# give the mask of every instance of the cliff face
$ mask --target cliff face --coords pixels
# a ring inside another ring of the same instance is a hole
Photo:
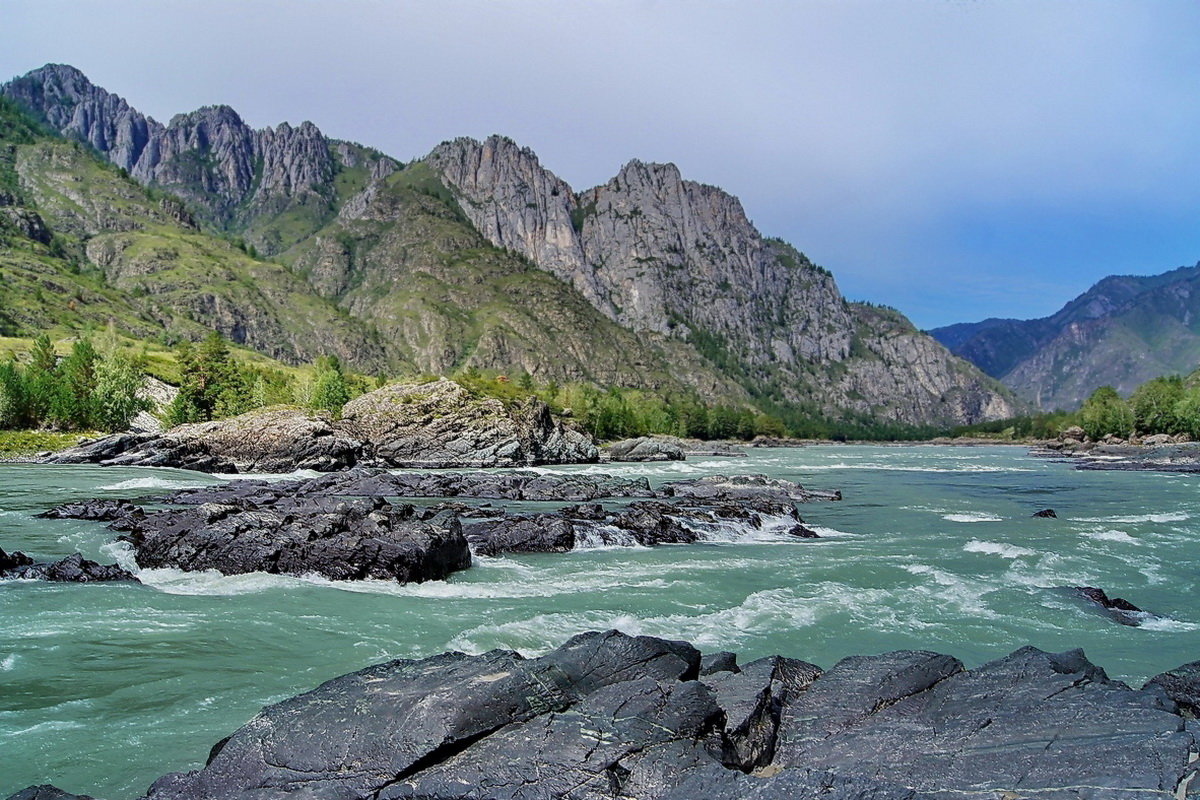
[[[1150,378],[1173,373],[1189,374],[1200,361],[1200,264],[1153,276],[1109,276],[1049,317],[1031,320],[992,319],[977,323],[963,323],[931,332],[954,351],[1043,408],[1078,408],[1093,389],[1109,384],[1125,395]]]
[[[1019,407],[1002,390],[898,316],[866,311],[845,303],[831,275],[785,243],[763,238],[746,216],[739,200],[722,190],[683,179],[675,166],[631,161],[609,183],[578,193],[539,164],[535,154],[499,136],[483,142],[459,138],[435,148],[426,161],[453,190],[465,215],[493,245],[514,251],[571,284],[607,317],[629,328],[687,342],[712,359],[736,370],[743,382],[831,413],[846,409],[905,422],[969,421],[1014,415]]]
[[[448,141],[408,168],[366,147],[326,139],[312,123],[253,130],[230,107],[213,106],[175,117],[164,127],[67,66],[50,65],[13,81],[2,90],[66,136],[81,139],[140,181],[183,197],[200,224],[235,236],[294,268],[314,292],[380,332],[389,360],[440,373],[464,366],[525,370],[537,378],[696,391],[713,399],[744,402],[751,394],[825,414],[856,413],[910,423],[967,422],[1016,412],[1009,395],[902,320],[845,303],[831,275],[786,243],[761,237],[735,197],[717,188],[685,180],[674,165],[631,162],[604,185],[579,193],[540,165],[534,153],[500,137]],[[126,259],[112,280],[129,280],[129,270],[146,269],[144,259]],[[233,315],[238,302],[232,297],[221,313]],[[100,261],[112,258],[89,243]]]

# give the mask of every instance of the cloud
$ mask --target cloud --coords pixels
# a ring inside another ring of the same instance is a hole
[[[1048,313],[1093,280],[1115,271],[1157,272],[1200,258],[1196,211],[1200,204],[1200,166],[1195,131],[1200,130],[1199,7],[1193,3],[1092,0],[977,2],[843,0],[736,3],[725,1],[437,2],[202,2],[84,4],[41,0],[5,4],[9,19],[0,35],[0,72],[18,74],[47,61],[68,61],[161,120],[204,103],[229,102],[256,126],[310,118],[331,135],[363,141],[405,159],[421,155],[445,137],[506,133],[537,151],[545,164],[579,188],[603,182],[630,158],[677,162],[685,175],[735,192],[764,232],[782,236],[834,271],[847,294],[899,306],[924,326],[991,315],[1026,316]],[[965,287],[1037,284],[1037,297]]]

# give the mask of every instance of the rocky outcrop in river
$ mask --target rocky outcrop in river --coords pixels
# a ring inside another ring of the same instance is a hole
[[[233,504],[208,503],[188,508],[146,512],[138,510],[113,523],[112,527],[125,532],[121,538],[133,546],[138,564],[144,568],[171,567],[189,571],[216,570],[226,575],[253,572],[300,575],[316,574],[335,580],[385,579],[404,583],[443,579],[471,565],[471,554],[456,515],[405,505],[393,506],[381,498],[278,498],[264,505],[245,499]]]
[[[47,460],[51,463],[99,463],[104,465],[170,467],[213,473],[288,472],[304,469],[330,471],[352,466],[359,458],[362,445],[336,428],[330,417],[291,410],[267,410],[252,412],[228,419],[202,423],[180,425],[161,434],[117,434],[55,454]]]
[[[555,418],[543,402],[532,397],[510,407],[496,399],[475,397],[456,382],[445,379],[422,384],[394,384],[361,396],[347,404],[339,421],[327,415],[287,409],[258,410],[225,420],[179,426],[160,434],[120,433],[50,456],[49,463],[97,463],[105,465],[171,467],[216,473],[277,473],[308,469],[330,473],[363,462],[395,467],[500,467],[597,462],[599,452],[590,437]]]
[[[1194,773],[1198,742],[1175,701],[1156,679],[1139,691],[1111,679],[1078,650],[1054,654],[1028,647],[969,671],[954,657],[919,650],[850,657],[827,669],[779,655],[738,667],[730,653],[708,661],[689,643],[609,632],[580,634],[547,655],[531,659],[503,649],[476,656],[450,652],[420,660],[400,659],[352,673],[270,707],[213,748],[203,769],[163,776],[148,789],[147,800],[283,800],[300,796],[371,800],[515,800],[519,798],[625,798],[629,800],[693,800],[697,798],[839,800],[980,800],[1183,797]],[[1178,672],[1186,690],[1195,692],[1195,681]]]
[[[193,488],[138,503],[114,499],[74,501],[39,514],[44,518],[109,522],[133,548],[140,567],[172,567],[188,571],[213,569],[228,575],[257,571],[295,575],[316,574],[339,580],[378,578],[407,582],[440,579],[471,564],[471,551],[490,556],[516,552],[563,552],[586,546],[650,546],[711,541],[737,541],[759,535],[816,538],[797,512],[796,503],[840,499],[839,493],[809,490],[789,481],[756,476],[716,476],[671,482],[652,489],[646,480],[600,475],[553,475],[528,472],[490,473],[392,473],[379,469],[359,468],[317,477],[278,482],[242,480],[219,486]],[[459,502],[416,506],[400,498],[574,502],[551,512],[509,514],[508,508]],[[592,501],[600,499],[619,500],[611,508]]]
[[[494,467],[570,463],[590,463],[598,460],[598,450],[589,436],[554,418],[545,403],[532,397],[509,406],[494,398],[477,398],[455,381],[445,379],[423,384],[394,384],[362,396],[345,405],[340,428],[364,443],[369,457],[386,466],[427,468],[448,467]]]

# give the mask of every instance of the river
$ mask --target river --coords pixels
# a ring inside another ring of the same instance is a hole
[[[802,515],[823,538],[800,541],[757,531],[749,542],[583,550],[565,554],[476,559],[475,567],[445,582],[406,586],[253,575],[229,577],[164,570],[141,571],[145,585],[60,585],[23,581],[0,582],[0,796],[44,781],[109,800],[137,796],[163,772],[201,767],[211,745],[247,721],[260,708],[346,672],[392,658],[425,656],[452,648],[476,654],[498,646],[539,654],[580,631],[606,628],[689,640],[705,650],[734,649],[746,660],[776,652],[829,666],[845,655],[911,648],[941,650],[973,666],[1027,644],[1055,651],[1080,646],[1112,676],[1137,684],[1157,672],[1200,657],[1200,492],[1200,476],[1141,472],[1082,472],[1013,447],[823,446],[751,451],[746,459],[701,458],[676,464],[555,467],[547,469],[649,476],[652,482],[717,473],[760,473],[844,492],[844,501],[801,506]],[[129,557],[100,523],[35,520],[32,514],[73,498],[141,496],[218,481],[210,476],[165,469],[5,465],[0,467],[0,547],[50,560],[76,551],[105,563]],[[1163,616],[1138,628],[1118,625],[1058,586],[1096,585]],[[1033,511],[1056,508],[1059,519],[1034,519]]]

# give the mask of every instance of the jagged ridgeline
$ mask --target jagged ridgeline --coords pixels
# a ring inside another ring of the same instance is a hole
[[[51,65],[8,83],[2,92],[33,117],[13,124],[45,128],[4,137],[13,170],[11,211],[40,218],[46,233],[6,245],[0,269],[25,275],[9,289],[21,311],[0,324],[17,329],[113,317],[135,334],[215,327],[235,340],[288,361],[333,351],[360,370],[446,373],[466,367],[526,372],[541,381],[578,381],[698,395],[711,402],[754,403],[762,409],[917,424],[963,423],[1012,416],[1018,409],[1008,391],[919,331],[895,310],[845,302],[830,275],[788,244],[760,236],[734,197],[718,189],[683,180],[674,166],[631,162],[605,185],[579,193],[541,166],[534,153],[500,137],[448,141],[422,160],[405,165],[370,148],[326,138],[312,123],[254,130],[227,106],[207,107],[160,124],[91,82],[75,68]],[[85,296],[67,320],[37,301],[36,286],[48,279]]]

